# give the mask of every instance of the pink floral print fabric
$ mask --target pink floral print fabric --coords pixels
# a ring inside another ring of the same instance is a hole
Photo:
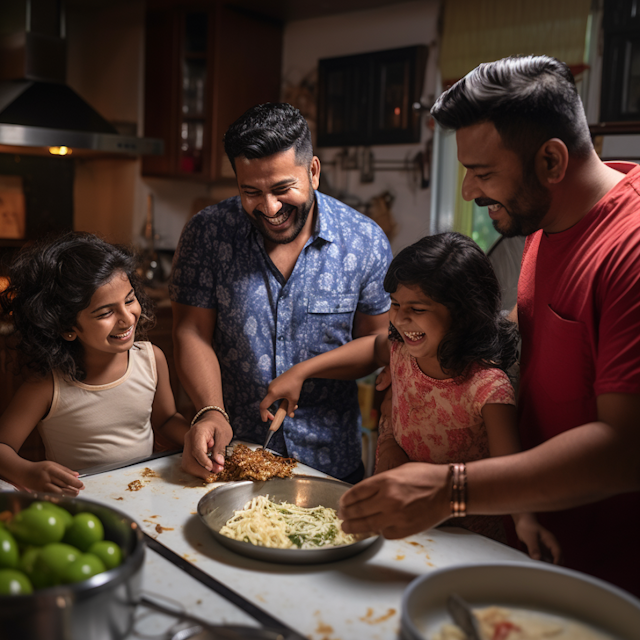
[[[473,364],[470,373],[462,382],[454,379],[440,380],[429,377],[421,371],[415,358],[411,356],[403,343],[392,341],[390,362],[393,390],[392,431],[397,443],[402,447],[412,461],[442,464],[452,462],[467,462],[489,457],[488,438],[481,411],[486,404],[515,404],[515,394],[508,377],[503,371],[494,368],[486,369]]]

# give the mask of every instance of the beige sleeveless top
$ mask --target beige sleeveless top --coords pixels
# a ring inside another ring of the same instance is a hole
[[[103,385],[88,385],[81,382],[64,380],[57,372],[53,373],[54,388],[51,409],[37,426],[45,447],[46,458],[76,471],[93,466],[126,461],[135,458],[151,455],[153,448],[153,433],[150,419],[157,383],[156,362],[152,344],[148,342],[138,342],[130,349],[127,370],[119,380]]]

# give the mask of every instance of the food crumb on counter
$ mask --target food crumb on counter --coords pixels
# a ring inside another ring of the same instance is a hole
[[[142,477],[149,478],[155,477],[159,477],[159,475],[153,470],[148,467],[145,467],[142,471],[141,473]]]
[[[118,497],[116,497],[115,500],[121,501],[125,499],[121,496]]]
[[[165,531],[173,531],[174,529],[175,528],[165,527],[161,526],[160,524],[156,524],[155,530],[160,534],[164,532]]]
[[[378,617],[374,617],[374,610],[370,607],[369,607],[365,616],[360,618],[361,621],[372,625],[381,623],[396,615],[397,612],[395,608],[389,608],[386,613]]]
[[[397,553],[396,557],[395,559],[399,561],[402,560],[404,560],[406,556],[402,553]]]
[[[134,480],[128,484],[127,490],[130,491],[138,491],[144,487],[143,483],[139,480]]]

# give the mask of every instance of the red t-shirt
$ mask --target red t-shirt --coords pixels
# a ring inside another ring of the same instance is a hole
[[[640,167],[632,163],[608,163],[615,169],[627,174],[578,224],[563,232],[549,235],[539,231],[527,238],[518,288],[518,317],[522,340],[520,391],[518,402],[519,425],[524,448],[533,447],[569,429],[597,420],[596,397],[606,393],[640,393]],[[540,515],[540,519],[560,539],[567,566],[593,574],[640,595],[640,492],[619,496],[579,508]]]

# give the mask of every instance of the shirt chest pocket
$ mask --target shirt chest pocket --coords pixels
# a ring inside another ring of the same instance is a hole
[[[565,402],[588,398],[593,394],[594,368],[586,326],[582,322],[564,319],[550,307],[546,308],[541,343],[534,348],[540,349],[539,358],[542,385],[550,398],[556,402]]]
[[[306,328],[307,348],[311,356],[328,351],[351,340],[354,315],[357,307],[358,298],[357,294],[327,294],[315,295],[311,294],[308,301],[306,320]]]

